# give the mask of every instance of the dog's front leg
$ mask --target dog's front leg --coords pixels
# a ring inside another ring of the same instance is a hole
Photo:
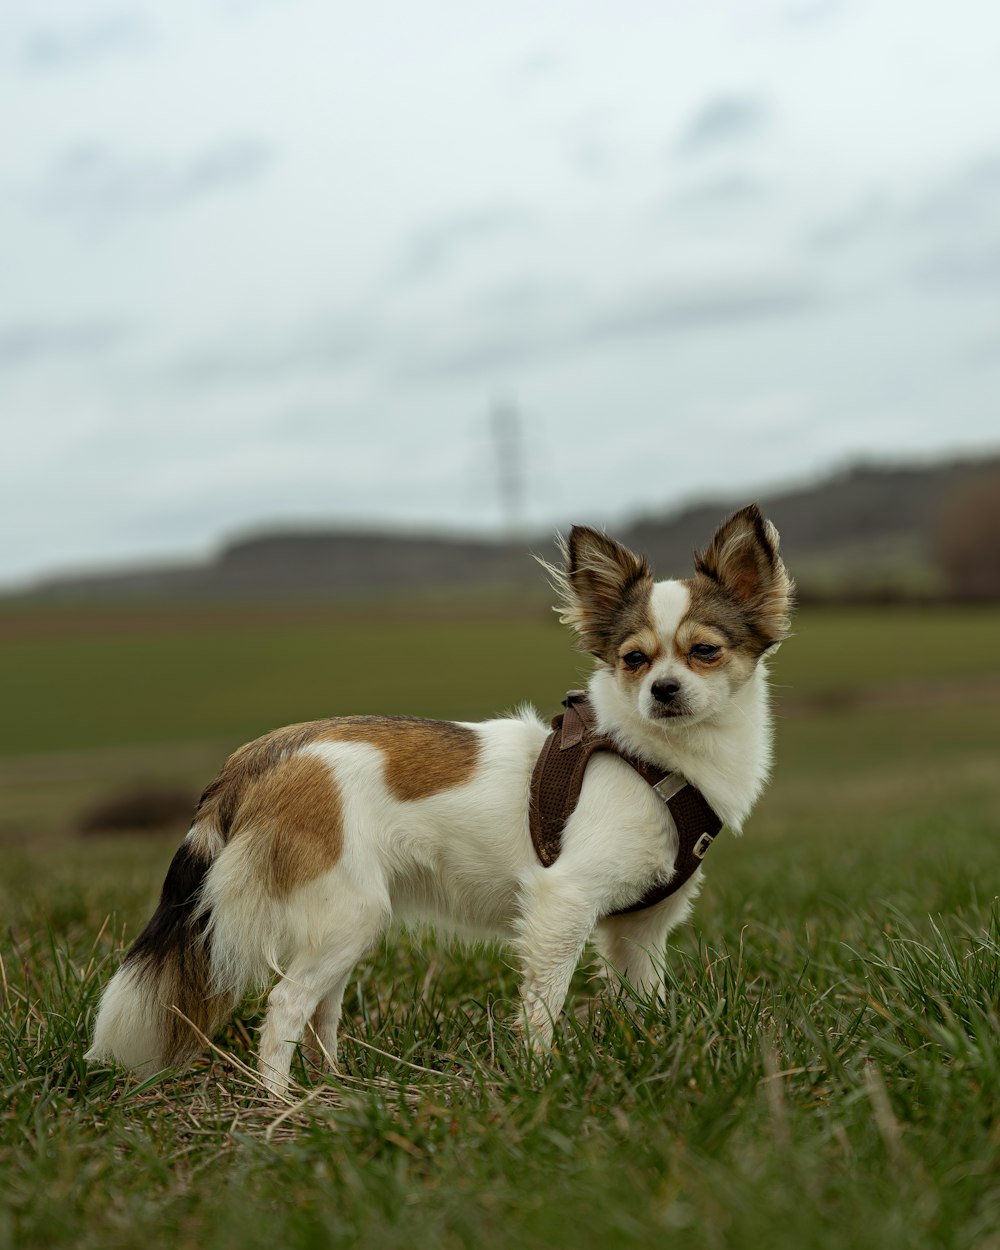
[[[523,970],[521,990],[524,1034],[528,1043],[534,1050],[546,1050],[551,1044],[554,1026],[562,1010],[571,978],[597,919],[597,903],[576,882],[557,876],[552,869],[544,869],[523,890],[517,947]]]
[[[641,914],[609,917],[600,921],[595,932],[595,943],[612,982],[630,990],[640,998],[658,997],[662,994],[666,936],[670,926],[667,917]]]
[[[595,944],[613,982],[623,986],[641,999],[662,999],[667,937],[672,928],[685,919],[701,884],[699,873],[675,895],[652,907],[638,912],[609,916],[600,920],[595,930]]]

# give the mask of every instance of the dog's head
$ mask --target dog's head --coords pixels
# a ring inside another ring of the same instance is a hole
[[[691,579],[654,582],[648,562],[608,536],[586,527],[574,527],[563,545],[564,569],[556,571],[560,618],[577,630],[582,648],[593,654],[644,719],[670,729],[701,722],[720,712],[754,672],[759,660],[788,636],[793,586],[780,557],[778,531],[753,504],[724,521],[705,550],[695,555],[695,574]]]

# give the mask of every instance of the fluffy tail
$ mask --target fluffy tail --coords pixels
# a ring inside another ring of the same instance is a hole
[[[235,1007],[241,986],[220,990],[212,973],[210,911],[202,904],[203,889],[219,840],[197,825],[175,855],[167,873],[157,909],[102,995],[92,1045],[85,1058],[91,1062],[116,1060],[144,1076],[186,1063],[200,1050],[203,1036],[211,1036]]]

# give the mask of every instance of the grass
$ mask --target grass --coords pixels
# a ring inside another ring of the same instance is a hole
[[[1,861],[0,902],[9,925],[0,972],[0,1246],[106,1248],[146,1246],[637,1247],[668,1240],[687,1247],[1000,1247],[1000,777],[995,766],[1000,717],[988,694],[1000,673],[1000,612],[809,613],[776,661],[780,744],[775,780],[742,841],[719,840],[693,923],[676,935],[666,961],[669,988],[664,1006],[608,997],[581,968],[548,1071],[519,1052],[506,1028],[518,982],[504,951],[394,940],[363,966],[346,1004],[341,1076],[322,1079],[300,1067],[298,1098],[283,1105],[265,1099],[248,1067],[258,1006],[249,1002],[192,1072],[139,1087],[118,1071],[85,1069],[88,1019],[124,944],[146,918],[174,844],[171,838],[65,839],[58,828],[82,782],[72,770],[101,760],[103,786],[132,773],[136,758],[129,727],[142,718],[147,753],[211,775],[210,747],[241,733],[241,725],[316,714],[316,689],[336,689],[328,711],[357,710],[367,681],[378,709],[474,717],[527,696],[548,709],[578,670],[560,632],[544,619],[381,624],[344,620],[187,622],[180,632],[134,626],[117,639],[73,629],[6,639],[0,665],[19,672],[17,717],[40,689],[56,704],[60,675],[80,674],[59,724],[39,718],[26,741],[7,734],[3,769],[20,780]],[[136,675],[156,668],[157,699],[136,696]],[[226,645],[261,673],[219,668]],[[192,695],[214,680],[211,724]]]
[[[288,611],[200,606],[157,613],[148,608],[52,610],[48,615],[0,608],[0,684],[10,714],[0,722],[0,757],[44,752],[123,748],[209,740],[239,742],[279,724],[324,715],[410,711],[430,716],[476,719],[492,716],[526,699],[551,708],[567,686],[583,681],[588,663],[569,649],[567,634],[540,601],[521,612],[484,609],[458,621],[424,610],[408,615],[373,604],[369,615],[333,607]],[[977,682],[987,675],[1000,682],[1000,608],[813,610],[800,616],[799,635],[783,647],[774,664],[776,683],[795,697],[847,701],[876,689]]]

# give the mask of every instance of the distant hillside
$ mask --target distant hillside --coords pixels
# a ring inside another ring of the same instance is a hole
[[[918,466],[857,465],[810,486],[779,492],[763,491],[756,497],[781,534],[783,553],[802,590],[815,593],[912,592],[932,593],[945,590],[945,572],[940,565],[940,550],[945,529],[975,486],[992,477],[1000,490],[1000,456],[991,458]],[[684,510],[672,518],[647,518],[625,529],[621,537],[648,554],[656,568],[683,568],[692,550],[704,543],[718,519],[745,501],[721,497]]]
[[[520,545],[514,549],[495,542],[430,535],[286,529],[234,541],[208,562],[52,578],[33,591],[46,596],[192,596],[257,598],[278,595],[310,597],[337,597],[384,590],[462,586],[489,586],[521,578],[529,570],[539,571]]]
[[[551,556],[551,534],[513,546],[493,541],[432,535],[288,529],[235,540],[209,562],[55,578],[38,585],[33,593],[46,596],[215,597],[343,597],[395,589],[486,588],[515,583],[541,585],[538,569],[528,556],[528,549]],[[936,593],[947,588],[939,557],[942,533],[962,501],[991,477],[1000,485],[1000,456],[926,466],[854,466],[816,484],[792,490],[763,491],[756,497],[780,530],[786,560],[806,595]],[[749,499],[719,496],[670,515],[645,517],[613,528],[618,538],[649,556],[657,572],[683,574],[690,568],[692,552],[705,543],[720,520]]]

